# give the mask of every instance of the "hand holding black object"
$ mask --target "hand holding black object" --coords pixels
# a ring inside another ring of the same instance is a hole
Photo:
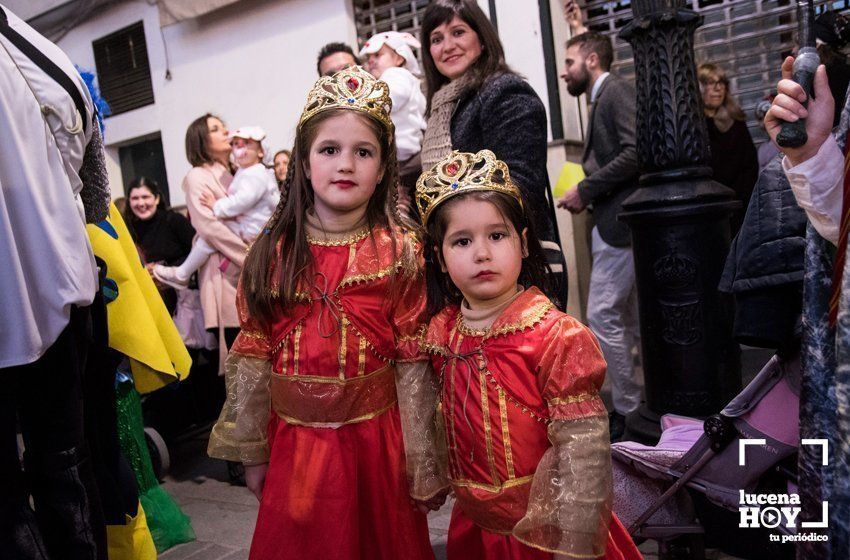
[[[806,95],[806,100],[802,103],[805,108],[809,99],[816,95],[814,91],[814,77],[820,62],[816,48],[812,47],[800,48],[800,52],[794,62],[792,73],[792,80],[800,85]],[[775,142],[781,147],[798,148],[806,143],[808,139],[805,120],[801,118],[796,121],[783,123]]]
[[[813,0],[797,0],[798,33],[800,44],[798,55],[793,65],[792,79],[800,85],[806,94],[806,98],[803,102],[804,106],[813,95],[813,82],[815,73],[820,63],[815,40],[815,31],[814,4]],[[807,134],[804,121],[800,119],[783,125],[781,130],[776,139],[776,143],[781,147],[798,148],[807,142]]]
[[[809,97],[801,86],[791,79],[795,58],[787,57],[782,66],[782,79],[777,86],[777,95],[765,117],[764,124],[771,139],[775,142],[784,122],[796,122],[804,118],[807,141],[799,147],[781,147],[792,165],[797,165],[815,155],[823,143],[831,132],[834,113],[834,101],[829,88],[825,67],[821,64],[815,72],[813,82],[813,96]],[[803,105],[808,101],[807,107]]]

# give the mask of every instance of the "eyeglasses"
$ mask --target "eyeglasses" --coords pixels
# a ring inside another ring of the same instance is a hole
[[[724,90],[727,86],[727,82],[723,80],[712,80],[704,82],[705,87],[710,88],[715,87],[719,87]]]

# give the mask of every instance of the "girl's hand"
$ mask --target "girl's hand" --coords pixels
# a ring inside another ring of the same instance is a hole
[[[248,488],[255,496],[260,501],[262,497],[262,493],[268,468],[268,463],[256,465],[245,465],[245,481]]]
[[[449,493],[449,488],[443,490],[433,497],[427,500],[413,500],[416,509],[425,515],[430,511],[436,511],[440,509],[445,502]]]
[[[202,192],[199,197],[199,203],[204,206],[212,210],[216,201],[216,199],[212,193],[206,192]]]

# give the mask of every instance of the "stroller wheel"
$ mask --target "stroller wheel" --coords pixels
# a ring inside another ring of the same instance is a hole
[[[157,479],[161,480],[168,471],[170,466],[170,456],[165,442],[158,432],[154,428],[146,427],[144,429],[146,443],[148,448],[152,463],[154,472]]]

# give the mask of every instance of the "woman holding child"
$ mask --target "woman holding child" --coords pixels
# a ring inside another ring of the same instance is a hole
[[[203,199],[210,194],[217,199],[227,196],[227,190],[233,178],[229,161],[231,147],[228,129],[219,117],[207,113],[189,124],[186,135],[186,156],[193,167],[185,177],[182,186],[191,220],[200,238],[217,250],[199,270],[199,285],[206,329],[218,328],[223,353],[237,337],[239,324],[236,308],[236,287],[247,249],[245,242],[216,217],[212,209],[203,203]]]

